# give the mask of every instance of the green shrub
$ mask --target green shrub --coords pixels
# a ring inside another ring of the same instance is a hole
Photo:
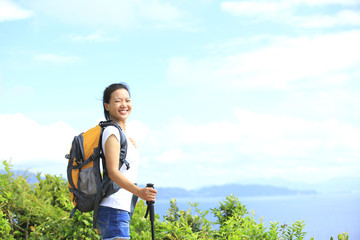
[[[81,213],[77,210],[73,218],[69,218],[70,211],[74,208],[70,198],[67,181],[58,176],[46,175],[44,180],[37,174],[38,182],[30,185],[27,180],[28,174],[16,175],[11,172],[11,162],[3,161],[5,168],[5,173],[0,175],[0,239],[45,239],[101,239],[92,226],[93,213]],[[254,212],[250,216],[245,206],[235,196],[230,195],[217,207],[210,210],[218,220],[214,223],[206,219],[210,211],[201,211],[198,207],[198,203],[191,203],[188,210],[180,210],[176,203],[176,199],[171,199],[168,211],[161,222],[157,213],[155,217],[155,231],[156,239],[170,240],[187,239],[185,240],[210,239],[221,240],[225,239],[234,240],[303,240],[307,233],[303,232],[305,224],[302,220],[289,225],[272,222],[267,230],[261,219],[258,223],[254,218]],[[132,239],[141,240],[151,239],[151,225],[149,219],[144,218],[147,207],[144,201],[140,200],[137,205],[131,223],[131,231]],[[338,240],[349,240],[348,234],[344,233],[338,235]],[[213,229],[216,223],[219,229]]]
[[[92,213],[80,214],[78,211],[71,220],[69,217],[70,212],[73,207],[70,198],[66,181],[60,177],[56,176],[46,175],[44,179],[40,179],[40,174],[37,175],[38,182],[34,184],[30,184],[26,181],[28,177],[25,171],[24,175],[16,176],[10,171],[12,166],[9,162],[4,161],[5,173],[0,175],[1,186],[0,204],[1,208],[0,217],[0,223],[5,223],[0,225],[0,233],[1,239],[101,239],[92,228]]]
[[[176,204],[176,199],[172,199],[170,202],[170,207],[167,212],[167,215],[164,216],[164,221],[157,224],[158,229],[157,232],[157,236],[159,236],[159,239],[165,239],[169,240],[176,239],[212,239],[213,232],[212,229],[212,222],[206,219],[206,215],[207,215],[209,211],[202,212],[198,207],[198,203],[190,204],[191,207],[195,208],[195,213],[193,216],[190,208],[186,211],[179,209]]]
[[[144,217],[146,213],[147,207],[147,206],[143,200],[139,200],[137,204],[133,215],[132,218],[130,227],[131,231],[131,235],[132,239],[143,240],[147,240],[151,239],[151,225],[149,219],[150,218],[146,219]],[[159,219],[158,221],[159,216],[157,214],[156,217],[156,223],[158,223]]]
[[[9,221],[10,212],[8,208],[8,200],[12,198],[12,194],[4,187],[7,185],[8,181],[7,175],[0,175],[0,189],[1,193],[0,198],[0,209],[1,207],[0,216],[0,239],[14,239],[12,235],[11,234],[12,229],[11,225]]]

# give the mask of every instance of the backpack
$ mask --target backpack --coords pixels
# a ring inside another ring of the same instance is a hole
[[[105,127],[110,126],[114,126],[119,129],[121,141],[120,142],[121,145],[119,169],[125,164],[128,171],[130,167],[129,164],[126,160],[127,144],[126,138],[124,133],[120,126],[116,122],[110,121],[103,121],[94,127],[74,137],[70,151],[71,152],[64,157],[68,159],[67,174],[70,194],[74,207],[69,217],[72,218],[76,210],[83,212],[87,212],[94,211],[93,220],[93,227],[96,228],[97,215],[100,202],[103,198],[108,196],[118,191],[120,188],[116,183],[112,181],[108,175],[104,153],[102,149],[102,134]],[[103,171],[101,173],[100,164],[101,160],[102,162]]]

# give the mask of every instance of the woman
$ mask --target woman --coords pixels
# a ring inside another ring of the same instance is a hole
[[[134,141],[126,136],[128,144],[126,160],[130,163],[130,167],[127,171],[125,164],[119,169],[120,143],[120,137],[119,130],[113,126],[109,126],[104,129],[102,137],[102,145],[105,155],[107,169],[110,179],[122,188],[115,193],[105,198],[101,201],[97,220],[99,231],[103,239],[130,239],[130,221],[131,203],[133,194],[147,201],[155,201],[156,194],[156,190],[152,188],[141,188],[133,184],[136,182],[139,157]],[[132,104],[129,89],[127,85],[123,83],[109,85],[104,91],[103,100],[104,113],[107,120],[112,120],[119,124],[126,135],[126,121],[130,114],[132,109]]]

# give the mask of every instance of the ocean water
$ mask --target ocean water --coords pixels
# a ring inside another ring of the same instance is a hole
[[[249,213],[253,210],[255,213],[255,220],[260,223],[260,217],[263,217],[263,222],[267,228],[270,222],[278,222],[281,224],[285,223],[289,225],[293,223],[297,220],[304,220],[306,225],[304,231],[307,232],[305,239],[309,239],[313,237],[318,240],[326,240],[333,236],[336,240],[338,234],[345,232],[349,234],[351,240],[360,240],[360,193],[344,193],[340,194],[328,194],[302,195],[267,197],[238,197],[241,203],[246,206]],[[218,207],[220,201],[225,201],[226,195],[222,198],[202,198],[198,199],[192,198],[177,198],[177,204],[180,210],[188,210],[190,207],[189,202],[194,203],[199,203],[199,208],[203,211],[212,208]],[[170,207],[170,199],[161,199],[156,201],[155,206],[156,213],[163,219],[162,217]],[[206,218],[212,221],[216,221],[216,219],[210,211]],[[191,213],[195,213],[194,208]]]

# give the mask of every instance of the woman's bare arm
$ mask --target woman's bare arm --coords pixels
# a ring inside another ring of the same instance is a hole
[[[120,148],[120,144],[114,134],[108,137],[105,143],[105,147],[106,163],[108,172],[110,179],[116,183],[117,185],[121,187],[141,198],[147,201],[155,201],[155,197],[157,192],[154,188],[141,188],[137,186],[133,183],[128,180],[124,175],[119,172],[119,164]]]

